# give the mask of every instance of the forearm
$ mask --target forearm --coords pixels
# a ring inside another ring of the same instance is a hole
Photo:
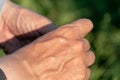
[[[13,6],[16,4],[14,4],[8,0],[6,0],[6,1],[0,13],[0,43],[5,42],[5,41],[10,39],[13,38],[13,34],[12,34],[7,26],[8,24],[14,24],[14,22],[12,18],[11,19],[12,13],[15,13],[14,16],[18,14],[18,13],[13,10],[17,7]],[[10,23],[10,21],[11,21],[11,22]],[[13,25],[11,25],[11,26],[12,26]]]
[[[25,61],[21,61],[15,58],[10,55],[8,56],[6,56],[2,58],[0,58],[0,67],[3,71],[5,74],[7,78],[7,80],[37,80],[34,75],[29,68],[29,65],[28,67]]]

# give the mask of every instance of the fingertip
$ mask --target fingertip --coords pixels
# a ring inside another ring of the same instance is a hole
[[[87,80],[89,80],[91,74],[91,70],[88,68],[87,67],[86,79]]]
[[[86,22],[86,26],[87,24],[89,28],[88,32],[90,32],[93,28],[93,24],[91,20],[89,19],[82,19]]]
[[[81,24],[79,23],[83,24],[86,24],[87,25],[92,29],[93,28],[93,24],[91,20],[86,18],[82,18],[84,19],[79,19],[73,22],[75,24]]]
[[[86,62],[87,60],[87,66],[90,66],[94,64],[95,62],[95,54],[91,51],[90,51],[86,54],[88,55],[87,58]]]
[[[58,35],[63,36],[70,39],[77,39],[81,37],[83,37],[89,33],[92,29],[93,28],[93,24],[92,24],[91,20],[87,19],[80,19],[78,20],[77,20],[69,24],[64,25],[59,28],[58,29],[54,31],[54,35]]]
[[[93,28],[93,24],[91,20],[90,19],[82,18],[84,19],[75,20],[77,21],[73,22],[74,25],[78,27],[79,27],[80,36],[83,37],[87,35]]]

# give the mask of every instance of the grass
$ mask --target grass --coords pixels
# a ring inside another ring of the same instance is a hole
[[[0,57],[5,56],[5,55],[2,49],[0,49]]]

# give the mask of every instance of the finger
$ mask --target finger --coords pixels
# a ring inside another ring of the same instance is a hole
[[[87,52],[86,55],[85,62],[87,66],[91,66],[95,61],[95,56],[93,52],[91,51]]]
[[[16,5],[9,1],[8,0],[4,8],[3,13],[3,17],[6,24],[6,25],[10,26],[8,28],[11,33],[13,33],[13,34],[18,36],[19,35],[25,34],[30,32],[34,32],[31,34],[33,34],[37,35],[46,33],[54,29],[55,29],[55,27],[51,21],[45,17],[44,17],[33,12],[24,8],[20,8],[22,7]],[[9,12],[9,17],[8,15]]]
[[[87,39],[83,38],[82,38],[78,40],[82,42],[83,42],[83,48],[85,52],[89,51],[90,47],[90,45]]]
[[[91,72],[91,71],[88,67],[86,75],[86,80],[89,80]]]
[[[93,28],[93,24],[91,20],[87,19],[82,19],[78,20],[74,22],[73,23],[78,31],[77,34],[78,32],[78,36],[83,37],[85,37]]]
[[[70,24],[69,24],[62,26],[50,34],[49,35],[49,36],[53,35],[51,36],[61,36],[72,39],[76,39],[82,37],[83,37],[91,31],[93,27],[93,25],[91,21],[87,19],[82,19],[78,20]]]

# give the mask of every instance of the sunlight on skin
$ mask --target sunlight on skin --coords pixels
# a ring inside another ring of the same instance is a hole
[[[24,80],[71,80],[69,79],[76,80],[85,80],[89,78],[90,72],[88,71],[88,67],[93,64],[95,60],[95,56],[92,51],[88,50],[90,49],[90,45],[88,41],[84,38],[92,29],[93,25],[91,21],[87,19],[81,19],[68,24],[64,25],[57,29],[48,33],[41,37],[40,37],[31,43],[24,47],[16,51],[10,55],[5,56],[0,59],[0,64],[1,68],[5,73],[9,80],[20,80],[22,79],[20,78],[25,78],[21,80]],[[12,3],[8,3],[5,8],[9,8],[16,12],[17,12],[15,17],[11,12],[10,16],[6,18],[6,14],[5,16],[6,11],[3,11],[4,14],[2,18],[7,25],[4,25],[6,26],[1,28],[1,29],[6,31],[4,35],[8,36],[6,32],[10,32],[14,37],[36,29],[40,29],[38,27],[45,25],[52,22],[47,19],[36,14],[30,11],[22,9]],[[45,23],[41,26],[40,22],[44,22]],[[28,17],[27,14],[30,16],[34,16],[32,17]],[[35,21],[35,20],[40,21],[39,23]],[[34,20],[30,24],[30,19],[31,21]],[[18,10],[19,8],[20,10],[20,14]],[[18,46],[12,46],[13,48]],[[29,24],[28,22],[24,23],[29,20]],[[54,27],[52,26],[47,26],[50,27]],[[13,40],[18,40],[16,39],[18,38],[14,39]],[[34,26],[33,22],[35,22]],[[19,43],[15,42],[18,44],[21,44]],[[14,18],[11,20],[9,19]],[[7,40],[7,38],[4,39]],[[11,7],[14,6],[16,7]],[[12,24],[7,24],[10,23]]]

